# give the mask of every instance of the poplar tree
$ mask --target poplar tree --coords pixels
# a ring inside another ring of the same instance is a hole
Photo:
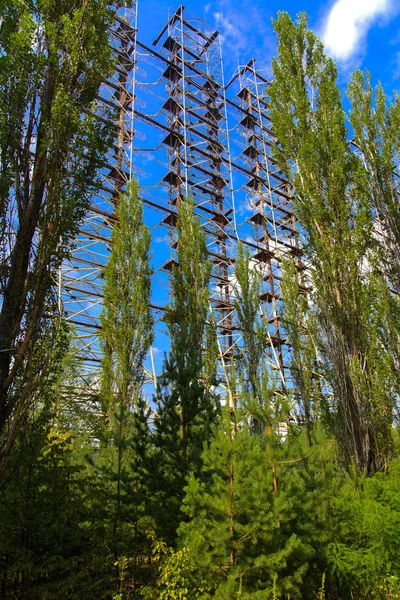
[[[399,373],[400,361],[400,208],[399,195],[400,139],[400,99],[396,94],[393,101],[389,103],[380,83],[373,89],[368,72],[356,71],[351,78],[348,87],[347,94],[351,105],[349,118],[353,134],[353,142],[365,169],[366,183],[374,218],[374,232],[373,241],[377,250],[377,268],[383,273],[390,291],[389,295],[382,293],[381,309],[382,323],[388,334],[387,342],[392,351],[396,369]]]
[[[282,265],[281,295],[282,301],[282,324],[285,330],[291,348],[290,361],[290,373],[292,377],[292,385],[293,399],[300,409],[306,428],[308,442],[311,446],[311,434],[312,426],[318,416],[318,401],[322,400],[319,391],[317,363],[315,344],[313,337],[315,326],[313,320],[313,314],[310,309],[307,297],[301,293],[299,274],[293,260],[285,260]]]
[[[307,27],[306,15],[301,15],[296,26],[286,13],[280,13],[274,25],[278,38],[278,58],[273,61],[274,79],[269,88],[271,121],[280,146],[276,150],[276,159],[296,189],[296,212],[307,238],[306,253],[309,260],[315,310],[318,322],[318,346],[326,381],[330,389],[325,388],[330,419],[347,466],[354,459],[358,470],[385,469],[390,448],[392,412],[395,394],[393,387],[393,362],[386,349],[379,324],[381,287],[380,276],[371,267],[372,214],[362,164],[349,146],[335,63],[324,55],[322,44]]]
[[[153,323],[150,305],[151,286],[150,249],[151,235],[143,220],[143,211],[137,181],[133,180],[128,185],[125,193],[121,194],[116,212],[116,216],[111,243],[111,251],[104,273],[103,293],[104,297],[101,319],[101,337],[104,354],[102,361],[101,397],[103,411],[112,418],[115,412],[121,409],[132,410],[136,403],[144,378],[143,364],[153,339]]]
[[[375,238],[380,250],[379,258],[393,291],[400,297],[400,214],[399,191],[400,140],[400,98],[396,94],[393,101],[389,104],[381,83],[373,90],[368,72],[356,71],[352,76],[348,85],[347,95],[351,104],[349,118],[354,136],[352,141],[360,153],[365,166],[370,201],[377,223]]]
[[[170,390],[159,400],[159,418],[156,422],[156,427],[168,425],[169,418],[178,418],[180,439],[176,441],[181,463],[182,475],[187,476],[190,467],[198,467],[203,441],[208,438],[207,429],[215,408],[213,404],[215,399],[211,393],[205,394],[204,346],[206,334],[211,335],[207,323],[209,308],[209,283],[212,265],[208,257],[206,238],[199,219],[194,215],[194,202],[189,197],[182,201],[178,211],[177,232],[177,265],[173,267],[171,282],[172,303],[166,307],[165,316],[170,338],[170,352],[165,364],[165,377],[164,386]]]
[[[142,387],[144,380],[144,361],[153,339],[153,323],[150,305],[151,283],[151,271],[149,260],[151,235],[143,220],[143,210],[137,181],[133,180],[128,185],[126,191],[120,195],[111,243],[111,252],[105,269],[103,291],[104,297],[101,318],[101,343],[103,350],[101,388],[100,395],[103,411],[109,422],[103,436],[109,447],[105,448],[97,461],[111,482],[112,541],[116,558],[120,559],[122,542],[121,537],[124,521],[132,522],[137,516],[137,501],[135,491],[137,478],[131,467],[131,461],[127,461],[127,455],[132,459],[132,452],[135,416],[142,401]]]
[[[1,302],[0,315],[0,435],[8,453],[12,447],[17,431],[35,400],[35,395],[46,372],[47,361],[45,355],[35,373],[29,367],[29,356],[34,352],[42,334],[55,338],[51,325],[51,313],[57,309],[52,291],[57,269],[70,250],[81,220],[95,189],[96,176],[110,142],[110,136],[104,124],[89,114],[101,83],[112,71],[112,56],[108,41],[107,30],[113,19],[113,2],[97,1],[50,0],[35,2],[2,0],[0,4],[2,19],[0,61],[0,283]]]
[[[260,299],[261,275],[258,265],[252,263],[248,250],[239,243],[236,257],[235,268],[235,275],[237,283],[235,293],[236,298],[234,303],[241,332],[243,336],[243,356],[241,361],[245,371],[245,375],[254,397],[260,399],[260,385],[263,350],[266,344],[266,336],[265,325],[260,314]]]
[[[205,339],[211,335],[207,325],[209,306],[209,283],[211,268],[206,245],[206,238],[199,219],[194,215],[194,202],[188,197],[182,201],[179,207],[177,225],[177,263],[173,268],[171,280],[172,303],[166,307],[165,318],[170,338],[170,351],[165,360],[162,376],[158,379],[158,390],[155,398],[156,410],[151,427],[148,431],[148,450],[142,450],[144,472],[143,480],[147,482],[149,493],[148,503],[159,527],[159,531],[171,542],[174,538],[181,514],[180,509],[186,477],[190,471],[200,472],[203,445],[210,437],[210,427],[217,413],[217,401],[209,381],[209,364],[214,362],[209,355],[205,363],[203,356]]]

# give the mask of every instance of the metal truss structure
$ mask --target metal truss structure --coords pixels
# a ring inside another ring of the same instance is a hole
[[[293,255],[299,270],[303,270],[299,233],[293,210],[293,194],[290,186],[270,154],[276,142],[268,115],[268,81],[257,71],[254,60],[239,68],[227,83],[224,78],[220,35],[180,6],[150,46],[143,44],[137,34],[137,7],[118,12],[110,36],[110,42],[117,59],[116,73],[102,87],[99,95],[97,117],[112,122],[115,141],[103,169],[98,192],[83,222],[73,257],[63,267],[60,278],[63,306],[76,332],[76,353],[83,361],[81,388],[92,398],[101,357],[98,335],[102,298],[102,279],[115,219],[115,207],[120,193],[133,175],[140,180],[147,224],[152,230],[154,254],[153,308],[156,322],[156,346],[166,350],[165,342],[159,340],[164,335],[163,308],[169,297],[169,276],[175,263],[177,208],[183,196],[190,195],[194,200],[196,213],[206,233],[209,255],[213,265],[211,284],[211,306],[218,327],[222,385],[227,366],[242,342],[242,335],[235,314],[235,284],[234,267],[237,244],[240,240],[249,250],[253,262],[263,273],[263,288],[260,295],[260,310],[268,326],[267,361],[283,389],[286,385],[289,348],[280,321],[280,296],[281,262],[285,255]],[[150,382],[155,376],[154,355],[147,365]]]

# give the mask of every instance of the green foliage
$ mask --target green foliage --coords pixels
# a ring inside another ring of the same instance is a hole
[[[268,463],[262,439],[251,434],[249,429],[244,423],[237,426],[231,419],[231,412],[225,408],[223,420],[219,423],[209,447],[205,449],[203,456],[204,464],[201,477],[190,476],[184,501],[184,511],[190,520],[181,524],[179,532],[181,544],[188,548],[199,578],[206,581],[211,591],[202,597],[228,599],[240,597],[247,598],[264,598],[275,586],[277,597],[286,594],[296,594],[307,570],[307,551],[297,536],[289,531],[288,526],[291,516],[290,506],[285,498],[274,493],[273,474]]]
[[[359,599],[381,597],[385,585],[389,591],[391,585],[395,592],[396,577],[399,570],[399,539],[398,534],[400,522],[399,486],[400,468],[399,460],[397,458],[390,466],[388,473],[384,474],[379,473],[362,481],[356,472],[349,474],[336,499],[334,512],[335,534],[327,549],[327,561],[331,570],[348,589],[358,589]]]
[[[290,370],[293,378],[294,390],[293,388],[294,400],[300,408],[307,430],[309,442],[311,444],[311,427],[317,416],[318,399],[320,398],[320,389],[319,382],[314,379],[319,377],[316,362],[317,361],[315,343],[315,324],[313,320],[313,314],[309,307],[308,301],[305,295],[301,293],[300,277],[294,261],[283,261],[281,288],[282,302],[282,322],[291,345]]]
[[[395,398],[393,361],[382,339],[382,324],[378,324],[380,297],[384,293],[379,272],[374,271],[372,247],[372,217],[364,168],[349,145],[335,63],[324,55],[321,42],[307,27],[306,15],[301,15],[296,25],[286,13],[280,13],[274,24],[278,37],[278,58],[273,60],[274,80],[269,88],[271,118],[280,146],[276,151],[276,158],[296,189],[296,212],[307,237],[306,253],[309,260],[316,320],[318,327],[316,343],[321,357],[323,374],[327,385],[325,407],[346,463],[354,457],[358,468],[385,469],[390,443],[391,411]]]
[[[117,221],[114,225],[110,255],[106,265],[104,277],[104,300],[101,318],[101,342],[103,351],[101,389],[102,408],[106,423],[100,436],[102,450],[92,463],[104,481],[108,512],[107,529],[110,547],[114,556],[114,563],[117,580],[114,584],[123,598],[129,598],[138,574],[134,560],[129,559],[132,553],[141,554],[147,543],[138,523],[141,516],[141,504],[140,483],[134,466],[137,461],[134,449],[137,431],[136,423],[142,402],[142,387],[144,380],[144,361],[153,339],[153,323],[150,306],[151,284],[151,270],[149,265],[150,243],[150,234],[143,222],[143,210],[137,182],[132,180],[128,185],[125,193],[121,194],[116,212]]]
[[[47,410],[32,416],[29,439],[17,440],[16,451],[10,459],[9,467],[13,474],[1,496],[0,511],[0,568],[2,575],[2,597],[31,600],[48,600],[58,597],[76,599],[83,597],[96,599],[108,589],[110,578],[110,563],[101,520],[102,508],[102,492],[96,479],[86,477],[83,465],[75,462],[74,453],[75,440],[71,436],[47,425],[50,415]]]
[[[218,343],[218,335],[217,328],[214,316],[212,312],[210,312],[206,323],[205,332],[205,344],[203,360],[203,378],[206,392],[211,393],[212,389],[217,383],[217,368],[219,352]]]
[[[164,536],[170,543],[174,540],[177,526],[181,517],[180,509],[186,477],[191,470],[198,472],[201,467],[201,455],[203,444],[210,436],[210,428],[217,412],[217,400],[212,391],[215,375],[214,365],[216,360],[215,327],[212,318],[207,322],[209,303],[209,282],[211,267],[206,247],[206,240],[199,219],[195,217],[193,200],[185,199],[180,204],[177,223],[178,239],[177,253],[178,263],[173,270],[171,283],[173,303],[165,309],[165,317],[170,337],[170,353],[166,358],[162,375],[158,380],[157,394],[155,398],[157,412],[150,427],[146,423],[144,406],[140,420],[140,437],[137,441],[137,452],[140,457],[138,468],[142,469],[142,476],[148,488],[147,506],[150,513],[156,520],[158,534]],[[203,345],[208,339],[212,341],[203,360]]]
[[[177,231],[178,238],[177,255],[177,261],[178,265],[173,268],[171,285],[173,302],[166,308],[165,319],[170,333],[171,345],[171,353],[175,356],[182,355],[184,365],[192,355],[201,360],[201,350],[204,339],[204,331],[209,304],[209,292],[208,285],[212,266],[208,258],[206,239],[199,220],[194,214],[194,203],[192,199],[186,198],[181,201],[178,212]]]
[[[366,184],[370,202],[376,221],[377,232],[373,239],[377,256],[377,268],[383,271],[393,294],[382,293],[380,289],[380,318],[386,333],[385,344],[390,348],[396,367],[398,367],[400,353],[399,344],[400,310],[399,296],[400,290],[400,267],[398,250],[400,241],[400,217],[398,197],[398,174],[400,143],[400,98],[395,94],[394,101],[388,104],[386,96],[380,83],[374,90],[371,85],[369,74],[356,71],[351,78],[348,87],[348,97],[351,103],[349,119],[354,133],[354,140],[361,154],[362,163],[365,169]],[[397,390],[400,383],[397,379]]]
[[[175,551],[160,540],[154,540],[152,550],[152,560],[157,569],[155,584],[154,586],[146,586],[141,592],[141,597],[144,600],[189,600],[201,597],[206,588],[203,582],[199,581],[193,569],[193,564],[188,549],[184,548]]]
[[[101,341],[104,354],[100,396],[105,419],[62,395],[81,366],[71,362],[69,348],[72,335],[64,321],[47,318],[54,305],[50,289],[51,275],[68,251],[110,137],[90,114],[98,83],[113,67],[105,33],[112,16],[111,3],[43,0],[33,3],[0,1],[0,11],[4,16],[0,62],[0,210],[3,235],[14,216],[15,248],[2,244],[1,286],[6,291],[1,309],[0,336],[15,353],[0,352],[0,375],[6,376],[12,364],[12,384],[0,403],[9,425],[3,437],[7,470],[0,489],[0,597],[4,599],[224,600],[280,598],[287,600],[380,600],[400,597],[400,479],[399,432],[392,429],[392,413],[398,387],[399,333],[398,274],[398,191],[393,169],[398,163],[400,110],[397,96],[389,107],[380,87],[374,93],[368,77],[356,72],[349,85],[350,119],[359,150],[351,150],[334,65],[301,15],[296,26],[284,12],[275,23],[279,44],[274,81],[270,86],[271,116],[279,142],[275,158],[295,185],[297,213],[307,239],[308,276],[298,271],[294,262],[283,261],[281,288],[284,328],[291,344],[291,387],[278,391],[263,356],[267,328],[259,311],[260,272],[241,245],[236,256],[236,313],[243,336],[243,354],[230,373],[231,398],[217,399],[217,326],[210,309],[210,265],[204,233],[191,199],[181,200],[178,216],[177,261],[171,276],[171,302],[164,313],[171,346],[152,403],[144,395],[143,363],[153,338],[150,305],[150,234],[144,223],[137,182],[131,182],[119,199],[109,261],[105,269]],[[380,236],[373,234],[374,219],[380,223]],[[309,284],[313,290],[308,298],[303,293]]]
[[[92,116],[96,94],[100,84],[112,70],[113,61],[106,30],[114,18],[111,4],[103,1],[76,2],[71,0],[31,2],[2,0],[0,4],[2,23],[0,66],[0,255],[1,259],[0,282],[2,297],[0,317],[0,441],[2,449],[12,447],[17,433],[39,391],[30,378],[29,357],[41,343],[41,337],[50,333],[49,317],[56,309],[53,290],[55,271],[70,251],[81,220],[95,190],[96,178],[111,140],[107,125]],[[38,369],[46,370],[46,361]]]
[[[262,356],[267,341],[265,325],[260,314],[260,299],[261,275],[258,265],[252,264],[248,248],[244,249],[242,244],[238,245],[235,267],[235,275],[237,282],[235,293],[236,297],[234,304],[237,312],[238,321],[243,335],[244,351],[242,362],[245,369],[245,375],[255,396],[259,396],[258,383],[263,361]]]
[[[370,203],[378,220],[379,234],[376,239],[379,247],[379,258],[392,287],[398,295],[400,291],[400,267],[398,249],[400,242],[400,212],[398,198],[398,177],[396,173],[399,163],[400,141],[400,99],[396,94],[393,101],[389,105],[381,83],[374,90],[371,85],[369,72],[364,74],[360,71],[356,71],[352,76],[348,86],[348,97],[351,103],[350,121],[354,134],[354,140],[362,154],[363,163],[365,167]]]
[[[109,415],[121,407],[132,408],[135,404],[144,377],[143,363],[153,339],[151,310],[150,305],[151,283],[151,270],[149,264],[150,242],[150,234],[143,222],[142,205],[139,195],[137,181],[131,181],[125,193],[121,195],[116,213],[117,221],[113,229],[111,252],[104,272],[104,300],[101,318],[101,337],[104,356],[102,363],[102,389],[101,393],[104,412]]]

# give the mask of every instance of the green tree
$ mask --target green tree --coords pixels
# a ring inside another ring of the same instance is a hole
[[[400,212],[398,192],[398,179],[400,144],[400,99],[396,94],[393,102],[389,103],[381,85],[372,88],[369,74],[356,71],[349,82],[347,95],[351,103],[349,119],[354,135],[353,139],[361,158],[365,170],[368,192],[375,222],[376,233],[374,237],[378,256],[378,267],[384,274],[388,281],[391,293],[381,300],[381,311],[383,323],[388,335],[388,344],[391,349],[397,370],[400,364],[400,261],[399,257],[400,237]]]
[[[282,306],[282,314],[281,319],[291,346],[290,371],[293,381],[293,399],[300,411],[306,427],[308,441],[311,446],[311,432],[312,426],[318,415],[316,409],[319,399],[321,402],[320,387],[314,379],[320,377],[316,367],[316,350],[312,332],[315,327],[313,320],[313,313],[309,308],[309,303],[307,297],[301,293],[300,280],[298,271],[293,260],[283,261],[281,288]]]
[[[251,433],[248,426],[241,421],[241,412],[239,407],[233,416],[229,409],[225,407],[223,418],[214,432],[214,436],[203,455],[204,467],[199,478],[193,474],[189,477],[183,509],[189,519],[179,527],[179,543],[188,549],[197,578],[210,591],[201,597],[218,599],[255,598],[276,597],[298,597],[299,587],[307,570],[307,551],[295,534],[291,534],[288,525],[291,516],[290,506],[287,499],[274,491],[273,475],[266,457],[264,441]]]
[[[372,214],[364,170],[360,161],[349,146],[335,63],[324,55],[322,44],[307,27],[306,17],[301,15],[296,26],[286,13],[280,13],[274,24],[278,37],[278,58],[273,61],[274,79],[269,88],[271,120],[280,145],[276,152],[277,160],[296,189],[296,212],[307,238],[306,254],[310,264],[312,294],[318,326],[317,344],[324,371],[327,414],[339,443],[345,463],[349,466],[353,457],[359,470],[385,469],[390,448],[392,412],[395,397],[393,360],[386,349],[385,334],[379,325],[381,297],[384,292],[379,273],[373,271],[371,248]]]
[[[400,211],[398,193],[398,175],[400,144],[400,99],[396,94],[392,103],[388,104],[386,95],[380,83],[375,90],[371,87],[370,74],[357,71],[351,76],[347,92],[351,105],[349,118],[354,135],[353,140],[357,148],[361,152],[367,174],[369,198],[378,224],[378,233],[376,240],[380,247],[380,260],[392,288],[400,296],[400,262],[398,249],[400,245]]]
[[[101,319],[101,336],[103,353],[102,366],[101,396],[104,412],[112,419],[116,410],[125,409],[130,411],[134,408],[144,380],[143,364],[153,339],[153,323],[150,305],[151,286],[150,249],[150,232],[143,222],[143,211],[137,181],[130,181],[125,194],[121,194],[116,212],[116,222],[113,229],[110,255],[105,269],[103,292],[104,298]]]
[[[282,446],[275,460],[279,492],[290,499],[292,514],[289,527],[291,533],[296,535],[307,550],[308,573],[300,587],[300,597],[304,600],[315,600],[323,578],[326,598],[338,598],[338,582],[329,565],[329,545],[336,533],[337,522],[333,519],[336,500],[343,484],[343,474],[337,459],[337,448],[334,440],[327,435],[320,423],[316,422],[309,433],[302,427],[292,430]],[[310,446],[309,435],[313,441]]]
[[[110,587],[112,571],[112,559],[106,540],[104,505],[105,497],[103,483],[88,473],[85,466],[84,453],[91,447],[79,437],[70,424],[68,430],[59,427],[60,413],[58,402],[59,387],[64,375],[63,366],[69,340],[65,326],[60,326],[56,341],[48,340],[49,349],[41,348],[52,355],[50,360],[52,367],[48,376],[42,384],[40,397],[28,412],[24,427],[17,432],[14,452],[10,455],[6,476],[2,481],[0,507],[0,597],[5,600],[9,598],[24,599],[50,599],[55,597],[95,599],[104,596]]]
[[[235,266],[235,275],[237,283],[235,292],[236,298],[234,302],[238,320],[243,337],[243,352],[242,363],[245,370],[245,376],[255,398],[260,396],[259,384],[260,378],[260,369],[263,363],[262,358],[266,342],[266,336],[265,325],[260,314],[260,297],[261,275],[258,265],[252,264],[248,249],[244,249],[242,244],[238,244]]]
[[[165,319],[170,334],[171,354],[176,362],[180,361],[179,367],[184,368],[192,360],[197,362],[196,368],[200,377],[202,370],[202,352],[204,341],[205,328],[209,307],[209,283],[212,265],[208,257],[206,238],[199,219],[194,215],[194,203],[192,199],[186,198],[181,201],[178,212],[177,229],[177,263],[173,268],[171,282],[171,291],[172,303],[166,308]]]
[[[164,541],[154,540],[152,550],[153,571],[156,567],[156,570],[153,585],[146,586],[140,592],[140,597],[146,600],[189,600],[197,598],[204,598],[203,594],[207,589],[207,584],[198,577],[198,573],[193,568],[193,562],[187,548],[183,548],[178,550],[174,550],[166,545]]]
[[[170,353],[166,358],[162,375],[158,380],[158,390],[155,398],[156,414],[152,416],[150,425],[143,430],[137,441],[137,454],[142,457],[143,480],[148,488],[148,506],[158,525],[158,532],[172,542],[181,517],[180,508],[186,478],[190,471],[200,472],[203,443],[210,438],[210,428],[217,412],[217,400],[210,384],[210,364],[215,362],[208,351],[206,362],[203,357],[203,349],[206,338],[210,336],[210,330],[207,324],[209,305],[209,282],[211,267],[206,246],[206,239],[199,220],[194,214],[194,202],[190,199],[184,199],[179,206],[177,226],[178,239],[177,254],[177,264],[173,269],[171,283],[172,303],[166,308],[165,316],[170,338]]]
[[[30,380],[29,358],[53,309],[51,290],[55,271],[68,253],[82,217],[95,188],[95,178],[110,140],[103,123],[84,112],[92,107],[99,85],[112,70],[112,54],[108,44],[107,29],[113,19],[112,3],[102,1],[76,2],[71,0],[31,2],[3,0],[0,4],[2,20],[0,66],[0,220],[1,256],[0,287],[2,299],[0,311],[0,433],[3,442],[10,450],[20,422],[34,399],[34,386]],[[55,336],[48,326],[46,333]]]
[[[326,560],[332,574],[337,577],[342,593],[352,593],[362,600],[369,598],[396,598],[400,588],[398,579],[399,567],[399,540],[400,508],[398,495],[400,471],[399,459],[395,459],[390,465],[387,474],[378,473],[370,478],[365,478],[365,473],[360,475],[355,468],[351,469],[335,500],[333,514],[334,533],[326,549]],[[393,591],[393,597],[388,593]]]
[[[134,441],[135,415],[140,409],[144,379],[144,362],[153,338],[153,323],[150,304],[151,287],[150,248],[150,233],[143,221],[143,209],[137,181],[130,181],[125,192],[120,195],[112,237],[110,254],[105,268],[103,292],[104,298],[101,316],[101,344],[103,349],[101,391],[102,408],[107,421],[101,437],[104,444],[95,463],[108,484],[111,539],[111,545],[117,562],[135,553],[135,535],[138,516],[138,493],[136,472],[131,468]],[[131,571],[127,562],[124,569]]]
[[[0,506],[0,545],[1,599],[14,598],[21,600],[49,600],[56,597],[76,599],[84,597],[90,599],[104,598],[111,587],[112,567],[112,557],[108,546],[104,524],[104,495],[100,480],[86,474],[84,464],[77,462],[74,450],[74,439],[70,433],[51,428],[46,421],[50,414],[38,413],[29,420],[31,432],[28,438],[16,439],[16,452],[10,457],[9,468],[13,470],[13,475],[2,495]]]

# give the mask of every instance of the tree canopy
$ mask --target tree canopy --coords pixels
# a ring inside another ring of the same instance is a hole
[[[337,81],[337,68],[301,13],[295,22],[284,12],[273,22],[279,45],[268,90],[268,109],[275,141],[272,158],[293,185],[296,217],[303,233],[306,270],[286,256],[279,261],[280,327],[290,349],[287,381],[283,386],[267,363],[268,322],[259,305],[263,273],[243,244],[237,244],[234,260],[232,309],[242,341],[230,356],[224,355],[218,338],[220,324],[213,308],[213,255],[193,197],[178,197],[169,301],[157,325],[152,310],[152,243],[139,182],[133,179],[116,195],[112,235],[104,268],[99,334],[102,356],[94,401],[83,406],[73,389],[83,364],[71,359],[75,333],[55,306],[54,275],[69,252],[95,188],[114,133],[95,114],[98,87],[114,70],[107,32],[115,14],[113,2],[43,0],[34,2],[0,0],[2,21],[0,57],[0,249],[0,600],[68,599],[141,600],[381,599],[400,598],[400,443],[396,411],[399,395],[400,318],[399,199],[400,98],[389,101],[380,85],[373,89],[368,73],[354,72],[347,87],[350,110],[346,110]],[[155,328],[163,326],[169,339],[160,376],[146,377]]]

